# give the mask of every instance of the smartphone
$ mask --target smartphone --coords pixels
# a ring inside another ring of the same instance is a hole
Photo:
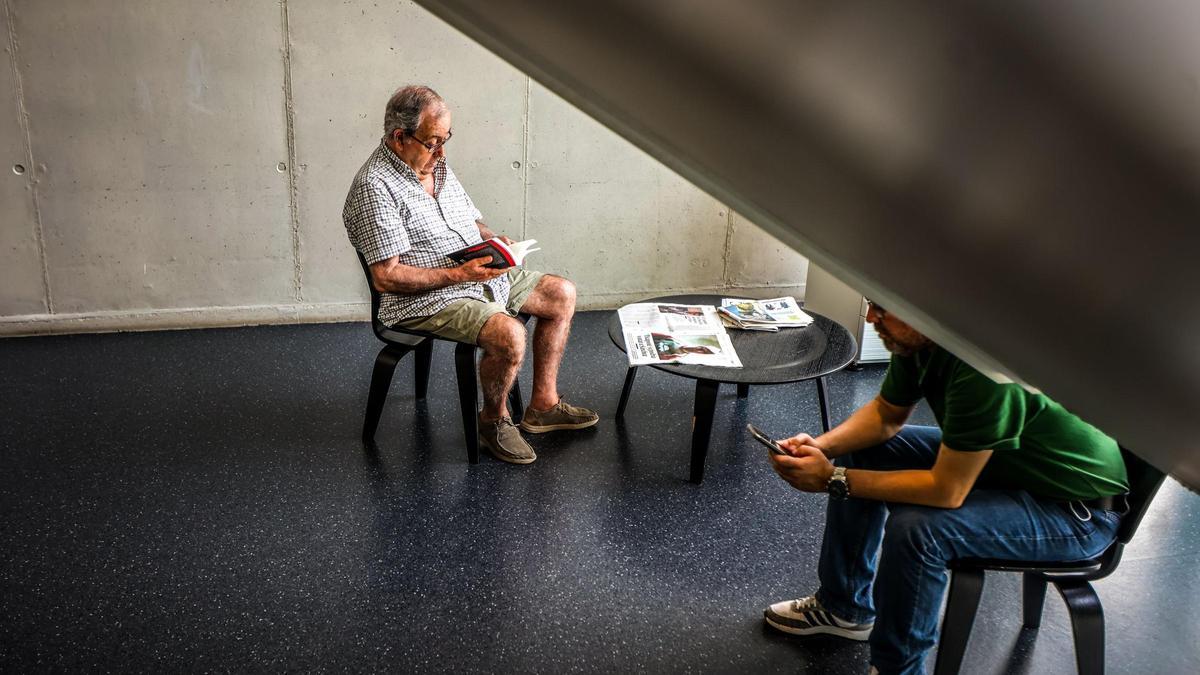
[[[786,456],[791,456],[787,452],[780,447],[776,442],[752,424],[747,424],[747,428],[751,435],[757,440],[767,446],[771,453]]]

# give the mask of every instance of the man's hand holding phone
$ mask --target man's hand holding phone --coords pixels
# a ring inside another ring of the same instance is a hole
[[[803,433],[778,442],[773,441],[750,423],[747,428],[755,438],[771,449],[771,463],[777,474],[795,488],[808,492],[823,492],[834,467],[810,435]]]
[[[747,429],[753,437],[768,448],[771,454],[787,456],[789,453],[775,441],[752,424],[747,424]]]
[[[806,433],[800,433],[790,438],[779,441],[780,445],[791,454],[798,456],[802,456],[799,451],[802,446],[806,446],[820,450],[814,437]]]

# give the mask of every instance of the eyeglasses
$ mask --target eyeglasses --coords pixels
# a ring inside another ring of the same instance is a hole
[[[452,137],[452,132],[448,131],[445,139],[435,142],[429,142],[423,141],[410,132],[406,132],[408,136],[426,148],[430,153],[435,152],[446,144]]]
[[[888,313],[886,309],[885,309],[877,303],[867,299],[866,301],[868,305],[868,311],[874,310],[880,319],[884,318]]]

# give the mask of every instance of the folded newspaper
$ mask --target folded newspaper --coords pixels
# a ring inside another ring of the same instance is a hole
[[[749,330],[757,330],[776,331],[780,328],[791,327],[804,327],[812,323],[812,317],[802,311],[794,298],[790,296],[763,300],[724,298],[718,311],[723,321],[731,327]]]
[[[710,305],[690,305],[651,303],[634,303],[618,309],[630,366],[671,363],[727,367],[742,367],[741,363],[715,308]]]

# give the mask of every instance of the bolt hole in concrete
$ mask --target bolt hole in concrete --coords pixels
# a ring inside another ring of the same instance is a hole
[[[277,171],[280,173],[284,173],[287,169],[287,165],[283,162],[279,162],[276,167]]]
[[[13,165],[12,169],[14,174],[18,175],[22,175],[27,171],[24,165],[18,163]]]
[[[513,161],[511,165],[513,169],[519,169],[521,165],[522,164],[518,161]]]

